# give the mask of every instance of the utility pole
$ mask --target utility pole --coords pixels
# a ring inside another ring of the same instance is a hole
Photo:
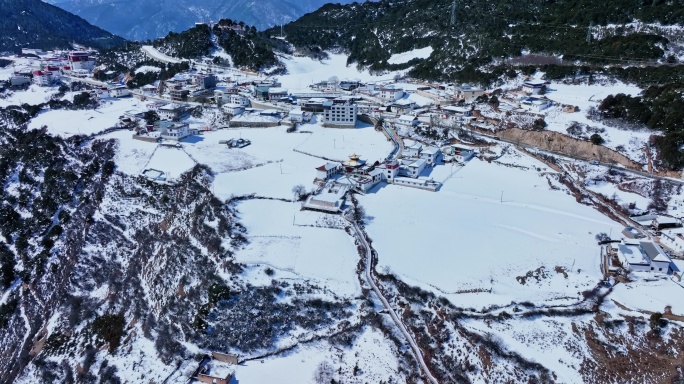
[[[457,0],[453,0],[451,8],[451,12],[450,25],[452,28],[456,23],[456,10]]]
[[[591,42],[592,38],[593,21],[591,21],[589,27],[587,31],[586,42],[589,43]]]

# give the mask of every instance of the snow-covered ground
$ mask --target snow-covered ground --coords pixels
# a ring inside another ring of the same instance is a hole
[[[11,93],[7,98],[0,98],[0,107],[6,107],[12,105],[20,105],[25,104],[36,105],[49,102],[52,96],[58,92],[58,87],[43,87],[33,84],[25,91],[10,91]]]
[[[613,149],[619,149],[624,154],[636,161],[645,162],[645,156],[643,150],[649,138],[654,132],[646,129],[638,130],[632,130],[621,129],[596,121],[590,120],[587,116],[587,112],[592,107],[596,108],[608,95],[622,93],[632,96],[636,96],[642,91],[639,87],[622,83],[617,83],[610,85],[589,85],[583,84],[573,85],[553,83],[548,86],[549,90],[546,95],[549,99],[561,104],[579,106],[579,112],[569,113],[563,112],[560,107],[555,108],[545,111],[546,115],[545,120],[548,125],[546,129],[567,134],[567,128],[574,122],[580,123],[599,130],[601,136],[605,141],[604,145]],[[591,136],[590,132],[584,136]]]
[[[65,137],[82,134],[87,135],[100,132],[108,128],[114,127],[119,122],[119,116],[123,115],[125,111],[142,112],[146,110],[144,104],[135,98],[128,98],[114,99],[109,98],[101,100],[101,106],[94,110],[47,110],[41,111],[30,123],[28,127],[32,129],[47,126],[48,132]]]
[[[434,49],[430,46],[427,47],[410,51],[394,54],[386,61],[390,64],[401,64],[406,63],[411,60],[417,58],[421,59],[428,58],[432,53]]]
[[[398,364],[387,338],[378,331],[367,326],[356,340],[351,348],[341,348],[325,343],[318,343],[297,348],[293,351],[274,358],[246,362],[237,367],[234,378],[241,383],[262,383],[275,382],[298,383],[310,383],[321,382],[314,378],[320,366],[327,363],[333,373],[343,372],[344,377],[355,378],[354,382],[367,383],[393,382],[392,379],[397,377]],[[357,376],[352,373],[354,367],[359,367]]]
[[[474,159],[450,176],[451,166],[438,166],[430,176],[439,181],[446,180],[440,191],[433,193],[397,186],[384,186],[359,199],[369,215],[368,232],[379,255],[379,270],[385,269],[413,283],[447,297],[456,305],[464,307],[485,307],[491,304],[507,304],[512,301],[559,302],[578,300],[581,291],[591,288],[602,276],[598,267],[600,260],[595,235],[600,232],[619,232],[621,227],[592,208],[577,204],[574,197],[565,192],[564,187],[539,174],[554,172],[540,163],[514,152],[499,159],[501,163],[514,164],[518,167],[508,166]],[[515,279],[543,266],[547,275],[539,280],[529,278],[524,286]],[[491,293],[468,293],[463,291],[491,289]],[[555,271],[556,266],[566,269],[569,277]]]
[[[282,270],[293,273],[304,279],[315,279],[318,285],[344,297],[353,297],[361,292],[356,271],[358,257],[353,240],[342,228],[341,217],[309,211],[301,211],[300,203],[292,203],[274,200],[249,200],[238,205],[241,221],[246,227],[248,231],[249,244],[236,253],[236,261],[248,265],[262,264],[272,267],[278,273]]]
[[[397,72],[391,72],[380,76],[372,75],[366,70],[359,71],[355,65],[346,66],[347,55],[329,53],[329,58],[325,60],[316,60],[306,57],[301,57],[287,56],[281,59],[287,67],[288,73],[278,77],[282,87],[288,89],[289,93],[296,92],[310,92],[309,85],[316,83],[322,80],[326,80],[335,75],[340,80],[357,80],[366,82],[373,81],[392,80]]]

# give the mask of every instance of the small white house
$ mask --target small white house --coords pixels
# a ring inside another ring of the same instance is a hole
[[[379,88],[379,96],[383,99],[389,101],[395,101],[400,99],[405,95],[403,90],[390,85],[391,86],[384,86]]]
[[[412,115],[402,115],[396,119],[395,124],[405,127],[413,127],[419,125],[420,123],[416,116]]]
[[[326,163],[326,164],[316,168],[317,173],[316,175],[316,179],[325,180],[338,173],[341,171],[341,165],[334,163]]]
[[[652,241],[642,240],[624,239],[618,246],[617,252],[618,258],[625,269],[629,271],[662,273],[667,274],[670,270],[671,259],[667,256],[659,245]]]
[[[400,168],[399,175],[405,176],[413,178],[417,178],[420,174],[427,166],[427,162],[421,158],[416,160],[406,160],[402,161],[402,164]]]
[[[414,142],[408,145],[405,144],[403,148],[402,155],[402,156],[410,158],[418,158],[423,148],[422,144],[418,142]]]
[[[420,152],[420,158],[426,161],[428,164],[433,165],[436,163],[437,159],[441,152],[442,151],[438,148],[433,146],[429,146],[425,148]]]
[[[190,136],[196,132],[190,130],[188,124],[182,124],[163,121],[159,123],[160,134],[161,138],[169,140],[173,140],[178,141]]]
[[[475,151],[473,149],[456,146],[452,145],[451,148],[451,156],[453,156],[457,161],[464,162],[470,160],[475,155]]]
[[[539,79],[531,79],[526,81],[525,81],[522,86],[524,91],[525,91],[532,94],[539,94],[542,88],[546,83],[546,81]]]
[[[244,108],[242,105],[236,104],[228,103],[221,106],[222,110],[226,113],[235,116],[244,113]]]
[[[48,71],[45,71],[37,70],[33,72],[33,83],[38,85],[41,86],[51,86],[54,80],[53,73]]]
[[[112,87],[108,89],[109,95],[110,97],[115,98],[126,97],[131,95],[131,93],[129,89],[125,86],[121,85],[119,86]]]
[[[179,119],[187,112],[186,108],[178,104],[170,103],[172,104],[167,104],[162,106],[157,109],[157,112],[161,119],[166,120],[170,120],[174,121]]]
[[[243,95],[237,94],[231,94],[229,98],[229,102],[233,104],[236,104],[241,105],[244,107],[248,107],[250,106],[250,102],[248,98]]]

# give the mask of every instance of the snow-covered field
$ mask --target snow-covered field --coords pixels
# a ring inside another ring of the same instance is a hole
[[[430,46],[427,47],[410,51],[394,54],[386,61],[390,64],[401,64],[406,63],[411,60],[417,58],[423,59],[429,57],[432,53],[434,49]]]
[[[264,383],[275,382],[298,383],[308,383],[319,382],[313,378],[322,364],[328,363],[332,371],[336,372],[341,371],[349,377],[355,377],[351,372],[357,365],[359,374],[355,378],[360,383],[371,383],[390,382],[397,374],[398,364],[386,337],[376,330],[366,327],[354,343],[353,347],[343,349],[324,343],[318,343],[297,348],[293,351],[277,357],[247,362],[236,368],[236,378],[241,383]]]
[[[281,270],[293,273],[304,279],[315,279],[320,286],[328,289],[340,296],[351,297],[359,293],[360,289],[356,269],[358,258],[353,240],[341,227],[341,217],[308,211],[301,211],[300,203],[292,203],[274,200],[250,200],[239,204],[240,220],[248,229],[249,244],[236,253],[236,261],[249,265],[263,264],[272,267],[277,273]]]
[[[596,108],[608,95],[622,93],[632,96],[637,96],[641,91],[640,87],[619,83],[608,85],[571,85],[554,83],[549,85],[549,90],[546,95],[549,99],[562,104],[578,106],[580,110],[574,113],[565,113],[559,107],[546,111],[545,121],[549,124],[546,129],[567,134],[567,128],[574,122],[587,125],[602,131],[600,135],[605,141],[605,146],[614,149],[620,147],[622,153],[634,160],[644,162],[645,160],[643,149],[649,138],[654,132],[645,129],[641,130],[631,130],[621,129],[596,121],[590,120],[587,116],[587,112],[592,107]]]
[[[347,55],[329,53],[329,59],[319,61],[306,57],[293,57],[287,56],[282,59],[288,70],[288,74],[278,77],[284,89],[285,87],[290,92],[307,92],[311,91],[308,86],[319,81],[328,79],[334,75],[340,80],[346,80],[373,81],[392,80],[397,72],[392,72],[379,76],[372,75],[366,70],[359,71],[355,65],[346,66]]]
[[[538,174],[552,172],[542,164],[514,152],[501,158],[500,162],[525,167],[524,169],[474,159],[447,179],[440,191],[433,193],[398,186],[386,186],[359,199],[368,213],[368,232],[379,255],[379,270],[385,269],[427,289],[446,296],[456,305],[466,307],[485,307],[491,304],[507,304],[512,301],[559,302],[578,300],[581,291],[591,288],[602,277],[599,268],[599,251],[594,236],[600,232],[619,231],[621,227],[590,207],[577,204],[574,197],[566,193],[564,187]],[[529,278],[524,286],[515,279],[544,266],[546,275],[538,280]],[[432,177],[440,182],[449,176],[450,166],[437,167]],[[491,293],[468,293],[464,291],[491,289]],[[566,269],[569,277],[555,271],[556,266]]]
[[[53,134],[65,137],[82,134],[87,135],[100,132],[108,128],[114,127],[119,122],[119,116],[123,115],[125,111],[142,112],[146,110],[144,104],[135,98],[108,99],[101,100],[101,106],[94,110],[48,110],[42,111],[31,121],[28,127],[32,129],[47,126],[48,131]]]
[[[11,95],[5,98],[0,98],[0,107],[6,107],[12,105],[19,105],[26,104],[35,105],[44,103],[50,101],[52,95],[58,92],[57,87],[41,87],[32,83],[27,91],[12,91]]]

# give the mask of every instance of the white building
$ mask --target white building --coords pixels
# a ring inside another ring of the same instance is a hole
[[[541,90],[541,89],[546,83],[546,81],[539,79],[532,79],[525,81],[522,86],[524,91],[528,92],[532,94],[539,94]]]
[[[422,144],[418,142],[414,142],[410,144],[404,144],[403,150],[402,152],[402,156],[412,158],[418,158],[423,148]]]
[[[248,107],[250,106],[250,102],[248,98],[243,95],[237,94],[231,94],[229,100],[230,103],[235,104],[241,105],[244,107]]]
[[[420,123],[416,116],[412,115],[401,115],[400,117],[396,119],[395,124],[405,127],[411,127],[416,126]]]
[[[109,96],[113,98],[117,98],[130,96],[131,94],[130,90],[126,87],[126,86],[122,85],[120,86],[112,87],[108,89]]]
[[[391,86],[383,86],[379,88],[379,97],[385,100],[390,101],[395,101],[402,98],[405,95],[403,90],[390,85]]]
[[[463,162],[467,161],[474,157],[475,153],[474,149],[473,149],[457,146],[452,145],[450,148],[451,153],[449,154],[452,156],[458,161]]]
[[[660,239],[661,243],[670,248],[676,252],[681,255],[684,254],[684,228],[674,228],[672,229],[663,230]]]
[[[319,194],[308,197],[303,206],[305,208],[335,213],[340,212],[345,202],[345,196],[350,187],[338,184],[330,181],[321,191]]]
[[[645,272],[649,271],[657,273],[663,273],[667,274],[670,270],[671,259],[667,256],[659,245],[651,241],[644,240],[624,239],[617,247],[617,253],[619,261],[626,270],[630,271]]]
[[[436,163],[437,159],[441,153],[441,150],[438,148],[433,146],[429,146],[425,148],[420,152],[420,158],[426,161],[428,164],[433,165]]]
[[[84,70],[90,73],[94,69],[95,65],[95,58],[89,56],[88,52],[70,52],[68,55],[69,66],[70,66],[72,71],[80,70]]]
[[[300,108],[296,108],[292,110],[291,110],[288,115],[291,122],[298,123],[309,122],[311,119],[311,115],[309,112],[305,112]]]
[[[334,163],[326,163],[326,164],[316,168],[317,173],[316,175],[316,179],[325,180],[338,173],[341,171],[341,165]]]
[[[415,159],[417,160],[410,159],[402,160],[399,169],[399,176],[406,176],[412,178],[417,178],[420,174],[427,166],[427,162],[422,159]]]
[[[194,131],[189,129],[189,125],[187,124],[172,123],[170,122],[163,121],[159,123],[160,135],[163,139],[179,141],[195,133]]]
[[[181,118],[186,111],[186,108],[178,104],[172,104],[167,104],[162,106],[157,109],[157,112],[161,119],[166,120],[177,120]]]
[[[244,108],[242,105],[230,103],[228,103],[221,106],[221,107],[225,113],[229,114],[234,116],[237,115],[244,113]]]
[[[33,72],[33,83],[38,85],[41,86],[50,86],[53,84],[54,80],[53,73],[48,71],[45,71],[37,70]]]
[[[347,127],[351,128],[355,127],[357,120],[357,116],[358,110],[356,104],[333,104],[325,107],[323,114],[323,120],[324,126],[337,127]]]

